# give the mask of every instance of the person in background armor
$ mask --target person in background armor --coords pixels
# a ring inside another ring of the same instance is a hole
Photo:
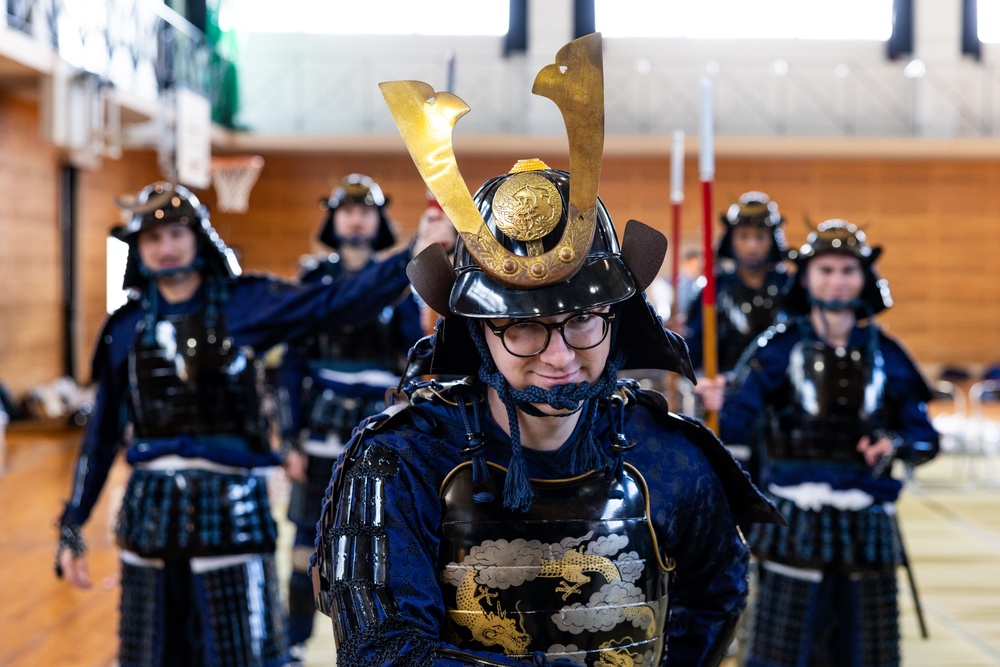
[[[298,286],[271,278],[242,276],[236,257],[211,227],[207,209],[185,187],[160,181],[146,187],[126,207],[132,218],[111,233],[129,245],[123,286],[132,291],[130,300],[108,318],[98,340],[92,371],[99,390],[74,472],[72,491],[59,522],[56,573],[82,589],[91,586],[82,531],[120,449],[133,469],[125,490],[116,528],[121,554],[121,606],[119,663],[122,667],[230,665],[260,667],[285,664],[287,651],[274,558],[276,527],[270,511],[264,470],[281,462],[268,441],[268,427],[261,413],[262,368],[256,355],[282,341],[300,338],[335,322],[366,320],[396,298],[406,285],[405,264],[412,255],[409,249],[349,280],[330,285]],[[413,246],[418,250],[434,240],[434,229],[425,229]]]
[[[784,295],[792,281],[783,263],[786,248],[778,205],[764,192],[751,191],[743,193],[720,219],[726,228],[717,250],[717,258],[722,261],[716,276],[716,301],[718,348],[718,367],[720,374],[727,374],[735,368],[743,352],[755,337],[777,321],[781,313]],[[688,307],[685,336],[695,369],[702,368],[703,358],[701,291]]]
[[[726,443],[749,443],[748,423],[764,412],[767,424],[762,485],[788,521],[788,527],[755,527],[747,537],[760,564],[747,664],[751,667],[839,666],[844,667],[892,666],[900,664],[896,569],[904,561],[894,505],[903,484],[891,476],[890,464],[895,458],[916,466],[936,456],[939,441],[925,410],[930,391],[908,354],[870,319],[892,304],[887,284],[873,268],[881,249],[870,247],[863,232],[844,220],[828,220],[811,233],[795,259],[799,272],[786,302],[790,320],[776,325],[759,338],[720,405],[721,391],[705,398],[712,408],[721,408],[721,436]]]
[[[603,81],[599,34],[572,41],[536,80],[534,91],[564,102],[574,174],[549,168],[538,160],[523,160],[470,195],[451,156],[450,137],[429,141],[419,129],[423,118],[461,103],[416,81],[381,84],[416,164],[461,235],[453,264],[438,247],[418,255],[407,269],[415,289],[444,319],[413,355],[424,371],[466,377],[456,382],[423,381],[409,385],[408,395],[359,427],[335,469],[319,530],[313,577],[319,609],[332,617],[339,665],[660,665],[665,651],[672,665],[718,665],[746,599],[747,550],[736,524],[777,517],[718,441],[697,422],[669,413],[664,397],[618,377],[623,367],[656,368],[692,375],[682,337],[665,329],[642,293],[660,269],[667,245],[663,235],[642,223],[630,222],[621,246],[608,213],[597,196],[603,129]]]
[[[282,384],[287,389],[292,413],[286,440],[291,444],[286,469],[292,482],[288,516],[296,528],[292,552],[288,594],[288,640],[293,658],[304,661],[304,645],[311,635],[316,610],[308,567],[314,547],[316,525],[335,460],[343,451],[354,427],[364,418],[384,410],[386,390],[397,386],[410,347],[424,335],[420,310],[408,288],[387,305],[370,316],[356,322],[337,322],[327,329],[287,348],[281,368]],[[309,257],[299,278],[303,284],[332,283],[352,280],[359,272],[378,262],[375,253],[393,245],[396,237],[386,212],[388,201],[378,184],[366,175],[350,174],[344,178],[322,204],[327,213],[319,234],[319,241],[336,251],[321,258]],[[440,208],[431,208],[423,216],[444,216]]]

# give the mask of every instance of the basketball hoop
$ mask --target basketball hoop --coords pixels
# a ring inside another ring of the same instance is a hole
[[[212,182],[216,191],[218,211],[242,213],[247,211],[250,192],[257,180],[265,161],[261,156],[251,155],[242,156],[212,156],[211,161],[211,170]]]

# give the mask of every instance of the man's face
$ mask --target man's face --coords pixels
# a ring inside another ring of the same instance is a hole
[[[155,226],[137,233],[137,246],[143,265],[153,272],[191,266],[194,262],[197,251],[197,240],[194,232],[186,225],[175,222]]]
[[[855,257],[848,255],[832,253],[818,256],[809,260],[803,280],[807,290],[813,298],[823,301],[840,301],[847,302],[859,296],[864,286],[865,277],[860,261]]]
[[[507,351],[500,338],[487,328],[485,334],[488,347],[498,369],[513,389],[522,391],[532,385],[547,390],[560,385],[575,384],[586,381],[592,384],[600,378],[606,365],[610,349],[610,333],[594,348],[578,350],[568,346],[562,335],[556,329],[550,332],[548,345],[539,353],[530,357],[518,357]],[[548,324],[559,323],[581,317],[599,319],[584,312],[531,319]],[[498,327],[516,321],[510,319],[496,319],[491,322]],[[603,308],[596,312],[607,312],[610,308]]]
[[[334,229],[337,236],[341,239],[359,239],[374,240],[378,231],[380,219],[378,207],[356,202],[344,202],[334,210]]]
[[[734,254],[738,262],[753,265],[758,265],[766,262],[771,251],[773,243],[773,234],[769,229],[752,225],[743,224],[733,227],[731,237]]]

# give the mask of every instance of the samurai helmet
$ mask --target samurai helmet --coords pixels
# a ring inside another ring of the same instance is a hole
[[[130,214],[127,224],[112,227],[110,235],[128,244],[128,255],[123,283],[123,289],[137,288],[142,290],[149,278],[143,274],[136,240],[139,233],[157,226],[172,223],[180,223],[190,228],[196,235],[198,244],[197,261],[203,271],[229,280],[240,275],[242,271],[234,252],[227,246],[210,223],[208,210],[186,186],[161,181],[145,186],[134,198],[117,200],[118,207]]]
[[[664,327],[642,293],[657,275],[667,249],[663,234],[638,221],[630,221],[620,246],[608,211],[597,196],[604,134],[602,41],[598,33],[571,42],[558,52],[555,63],[542,68],[535,80],[532,92],[553,99],[563,114],[570,146],[569,171],[553,170],[539,160],[522,160],[507,172],[489,180],[472,196],[457,167],[452,145],[452,128],[470,108],[458,97],[412,80],[379,84],[410,153],[425,182],[460,234],[452,264],[439,246],[431,246],[411,261],[407,273],[418,294],[445,319],[438,329],[430,373],[472,374],[482,365],[482,358],[472,342],[465,320],[551,316],[611,305],[618,325],[617,347],[625,351],[624,367],[667,369],[693,377],[684,339]]]
[[[329,198],[322,198],[319,205],[326,213],[318,238],[323,243],[333,249],[338,249],[345,240],[339,237],[336,232],[334,219],[336,209],[345,204],[357,204],[376,207],[379,215],[379,224],[375,237],[369,241],[372,249],[376,251],[391,247],[396,242],[396,237],[385,210],[389,201],[378,184],[371,177],[358,173],[353,173],[346,176],[334,187]]]
[[[810,311],[812,300],[803,282],[809,262],[816,257],[828,254],[839,254],[854,257],[860,261],[865,278],[864,285],[856,303],[850,304],[859,318],[865,318],[884,310],[893,304],[887,281],[879,275],[873,265],[881,253],[881,247],[870,245],[864,232],[851,223],[841,219],[831,219],[821,223],[807,236],[807,240],[799,250],[790,253],[797,266],[797,278],[791,286],[786,301],[786,308],[790,314],[804,314]]]
[[[784,234],[781,228],[783,220],[779,212],[778,205],[765,193],[757,191],[748,191],[739,197],[720,218],[725,226],[725,231],[717,250],[718,257],[739,261],[734,252],[732,240],[733,230],[739,226],[751,226],[766,229],[771,232],[773,241],[771,251],[767,259],[767,263],[777,263],[783,259],[787,249]]]

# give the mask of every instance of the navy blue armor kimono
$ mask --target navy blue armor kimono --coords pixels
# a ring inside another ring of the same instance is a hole
[[[269,446],[257,401],[255,356],[280,342],[300,338],[332,322],[365,318],[395,297],[405,286],[405,251],[347,283],[303,287],[264,277],[242,277],[226,282],[227,299],[209,299],[206,292],[221,287],[208,278],[189,301],[169,305],[155,292],[142,294],[141,299],[156,299],[156,322],[146,322],[149,306],[134,298],[108,318],[98,341],[92,375],[98,386],[94,412],[87,426],[73,480],[72,494],[60,520],[63,531],[77,531],[88,520],[117,454],[124,448],[127,462],[134,467],[123,500],[116,532],[123,556],[120,665],[225,665],[255,667],[284,664],[286,649],[273,555],[276,532],[262,470],[281,461]],[[132,424],[133,436],[126,441],[126,426]]]
[[[536,499],[527,513],[505,509],[501,503],[504,476],[510,463],[511,438],[490,418],[481,389],[460,383],[419,388],[406,406],[393,406],[358,429],[345,457],[338,462],[320,526],[313,577],[320,609],[332,617],[340,665],[389,665],[524,664],[533,660],[572,660],[575,664],[688,665],[717,664],[746,601],[748,552],[736,521],[756,520],[772,512],[725,449],[697,422],[669,413],[663,396],[630,387],[600,410],[593,432],[600,447],[610,455],[618,432],[635,444],[610,468],[572,476],[574,456],[580,445],[580,426],[559,451],[547,452],[523,450]]]
[[[755,338],[778,320],[781,314],[784,296],[792,279],[781,264],[768,273],[761,287],[754,289],[745,285],[734,270],[720,271],[716,277],[716,305],[718,348],[718,370],[723,373],[733,370],[746,348]],[[685,336],[693,366],[697,369],[703,366],[703,331],[701,292],[688,308]]]
[[[354,428],[365,418],[384,410],[386,390],[397,386],[411,346],[423,336],[419,307],[409,291],[404,291],[378,311],[356,322],[341,321],[288,348],[281,366],[281,382],[288,391],[291,415],[287,439],[308,457],[305,482],[293,481],[287,516],[296,526],[289,591],[289,644],[294,646],[304,643],[311,635],[315,609],[311,582],[307,570],[315,539],[315,529],[335,460],[344,450]],[[348,271],[334,254],[306,266],[299,280],[305,284],[328,284],[353,280],[358,271]],[[373,266],[378,260],[372,259],[366,266]]]
[[[855,447],[862,436],[891,439],[896,446],[895,457],[914,466],[935,456],[939,439],[926,413],[927,386],[911,359],[898,344],[872,324],[853,328],[846,347],[831,347],[817,336],[808,318],[800,317],[769,329],[750,350],[727,395],[721,415],[721,435],[726,444],[750,444],[762,447],[761,487],[784,514],[789,526],[756,526],[747,536],[754,554],[760,559],[760,587],[755,608],[756,631],[751,641],[748,666],[812,665],[818,657],[846,667],[898,664],[898,612],[896,604],[896,569],[903,561],[894,504],[903,486],[885,466],[869,467]],[[760,415],[764,415],[766,436],[761,443],[750,429]]]

